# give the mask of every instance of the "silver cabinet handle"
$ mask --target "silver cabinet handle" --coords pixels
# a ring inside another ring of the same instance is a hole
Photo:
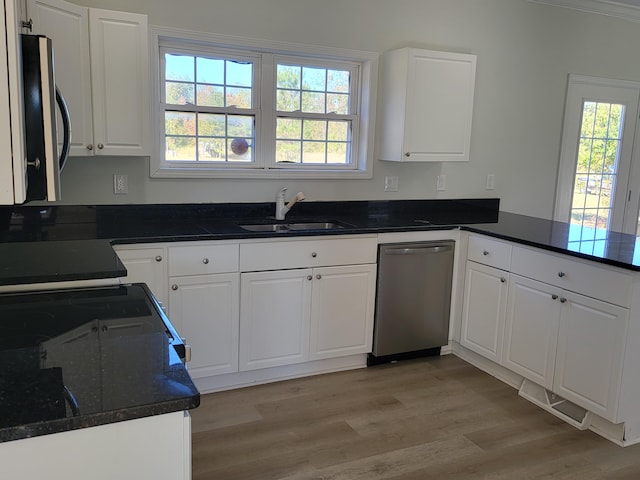
[[[179,289],[177,288],[179,288],[177,284],[173,284],[171,287],[172,290],[175,291]]]
[[[567,299],[565,297],[561,297],[563,298],[560,298],[560,302],[562,303],[566,303],[567,301]]]
[[[155,257],[155,261],[157,262],[161,262],[163,258],[161,258],[163,257],[159,255]]]
[[[94,147],[93,144],[88,144],[86,147],[87,149],[91,151],[91,149],[92,151]]]
[[[501,283],[505,283],[506,282],[506,278],[505,277],[501,277],[500,279]]]
[[[313,275],[308,275],[307,278],[307,280],[311,281],[313,277],[311,276]]]
[[[488,256],[490,252],[486,250],[484,250],[483,253],[484,256]]]
[[[406,157],[410,157],[411,156],[411,152],[406,152],[405,155]]]
[[[558,299],[558,295],[556,294],[552,294],[551,298],[554,300],[557,300]]]
[[[322,277],[319,273],[317,276],[316,274],[316,279],[318,279],[318,280],[322,278]]]
[[[104,148],[104,144],[100,143],[97,145],[98,149],[102,149]]]
[[[209,259],[208,258],[204,258],[202,261],[205,265],[209,263]]]
[[[317,257],[317,253],[316,252],[312,252],[311,255],[314,259],[315,258]]]
[[[566,273],[561,271],[559,273],[558,271],[558,275],[561,279],[562,278],[566,276]]]
[[[31,18],[27,21],[21,21],[21,27],[29,30],[29,32],[32,32],[33,30],[33,21]]]

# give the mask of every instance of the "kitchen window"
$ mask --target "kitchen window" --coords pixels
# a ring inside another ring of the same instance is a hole
[[[157,50],[157,106],[155,114],[158,121],[157,153],[151,161],[151,175],[156,177],[315,178],[370,178],[373,148],[375,81],[377,74],[377,53],[288,44],[182,31],[155,27],[154,34]]]

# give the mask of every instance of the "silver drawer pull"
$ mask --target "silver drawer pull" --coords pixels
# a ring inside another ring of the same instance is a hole
[[[173,284],[171,287],[172,290],[174,291],[178,290],[178,286],[177,284]]]
[[[557,300],[558,299],[558,295],[556,294],[552,294],[551,298],[554,300]]]
[[[311,255],[314,259],[315,258],[317,257],[317,253],[316,252],[312,252]]]
[[[505,283],[506,282],[506,278],[505,277],[501,277],[500,279],[501,283]]]
[[[484,250],[483,253],[484,256],[488,256],[490,252],[486,250]]]
[[[560,302],[562,303],[566,303],[567,301],[567,299],[565,297],[561,297],[563,298],[560,298]]]
[[[310,280],[308,281],[312,280],[313,276],[312,278],[312,275],[308,275],[307,278],[307,280]]]
[[[558,271],[558,275],[561,279],[562,278],[566,276],[566,273],[561,271],[559,273]]]
[[[321,279],[322,277],[319,273],[317,276],[316,274],[316,279]]]
[[[159,255],[155,257],[155,261],[157,262],[161,262],[163,258],[161,258],[163,257]]]
[[[209,259],[208,258],[204,258],[202,261],[205,265],[209,263]]]

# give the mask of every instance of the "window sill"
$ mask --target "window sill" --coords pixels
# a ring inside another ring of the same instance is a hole
[[[287,169],[207,169],[166,167],[153,170],[152,164],[152,170],[149,175],[153,178],[220,178],[253,179],[259,178],[266,179],[296,178],[301,179],[343,179],[347,180],[360,179],[371,179],[373,175],[370,170],[305,170],[306,171]]]

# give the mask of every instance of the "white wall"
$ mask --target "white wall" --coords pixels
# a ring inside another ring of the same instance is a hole
[[[503,210],[552,218],[567,75],[574,73],[640,81],[640,63],[636,54],[640,39],[639,23],[518,0],[235,0],[231,1],[187,0],[73,0],[86,6],[147,13],[151,24],[259,38],[383,52],[405,46],[478,54],[476,94],[470,163],[466,164],[400,164],[375,161],[372,180],[304,181],[252,180],[161,180],[148,178],[148,158],[73,158],[63,174],[63,204],[75,204],[273,201],[278,188],[287,185],[291,191],[303,190],[309,200],[340,200],[481,197],[501,197]],[[129,196],[112,195],[112,174],[129,174]],[[385,174],[399,176],[399,191],[391,194],[383,191]],[[447,174],[447,191],[436,192],[436,178],[441,173]],[[486,174],[496,174],[496,190],[485,191]]]

